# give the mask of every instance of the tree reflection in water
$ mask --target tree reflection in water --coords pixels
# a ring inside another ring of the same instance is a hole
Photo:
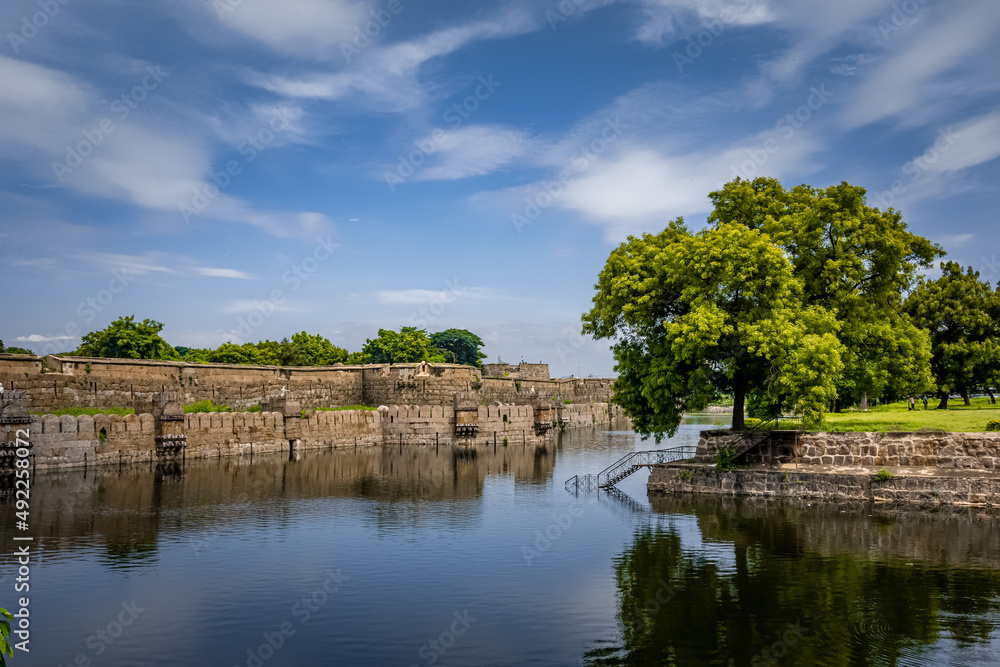
[[[976,521],[958,512],[943,516],[912,514],[898,520],[891,510],[786,505],[716,499],[670,500],[653,501],[660,511],[697,516],[697,530],[644,526],[636,531],[630,547],[614,561],[620,638],[615,642],[602,642],[584,656],[587,665],[862,665],[941,664],[941,650],[956,651],[988,642],[1000,616],[1000,572],[996,571],[997,517]]]

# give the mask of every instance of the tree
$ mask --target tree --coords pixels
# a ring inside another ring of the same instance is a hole
[[[18,347],[5,347],[2,340],[0,340],[0,353],[5,354],[33,354],[32,352],[26,349]]]
[[[616,339],[613,348],[619,378],[615,385],[615,399],[633,419],[636,431],[661,437],[675,433],[684,412],[702,409],[721,391],[734,396],[733,428],[742,430],[745,399],[749,390],[787,396],[793,407],[811,422],[819,421],[833,397],[842,365],[835,319],[823,309],[802,304],[802,286],[783,251],[763,232],[738,223],[724,223],[692,235],[679,218],[659,234],[632,237],[612,252],[599,278],[593,309],[583,316],[583,332],[598,338]]]
[[[366,363],[408,363],[424,361],[429,362],[445,362],[445,355],[434,346],[424,330],[413,327],[402,327],[399,332],[389,330],[379,329],[377,339],[367,339],[362,351]]]
[[[347,350],[334,345],[326,338],[318,334],[311,334],[304,331],[293,335],[291,341],[294,346],[299,349],[304,357],[304,363],[293,365],[316,366],[327,366],[345,362],[349,354]]]
[[[905,302],[905,308],[917,324],[929,331],[932,344],[931,366],[940,402],[938,409],[946,409],[950,393],[961,394],[968,406],[970,389],[987,386],[997,378],[1000,365],[1000,296],[985,282],[979,281],[979,274],[970,267],[963,273],[961,266],[953,261],[940,264],[943,275],[935,280],[921,279],[917,287]]]
[[[802,280],[805,305],[817,306],[836,314],[842,324],[837,335],[844,346],[844,370],[839,389],[859,403],[889,393],[899,395],[924,392],[931,383],[929,338],[903,314],[902,295],[913,286],[918,270],[928,268],[943,251],[928,240],[909,231],[900,213],[892,209],[882,211],[867,205],[865,189],[844,182],[821,190],[804,184],[787,191],[775,178],[760,178],[750,181],[738,178],[709,195],[715,206],[708,220],[714,224],[737,223],[768,233],[790,258],[796,276]]]
[[[180,355],[158,335],[164,325],[154,320],[146,319],[138,323],[134,321],[134,315],[117,319],[106,328],[83,336],[80,347],[74,354],[79,356],[138,359],[167,360],[178,360]]]
[[[450,354],[449,360],[455,363],[474,366],[482,369],[482,360],[488,357],[480,349],[485,345],[481,338],[466,329],[449,329],[445,331],[432,334],[430,338],[435,347]]]

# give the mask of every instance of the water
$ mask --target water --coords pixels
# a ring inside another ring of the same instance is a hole
[[[549,446],[388,447],[305,452],[297,462],[276,456],[189,462],[184,470],[176,466],[37,473],[32,496],[32,533],[37,539],[31,582],[32,653],[15,653],[13,665],[441,665],[1000,665],[1000,517],[973,510],[916,511],[852,505],[798,504],[711,498],[646,498],[644,472],[622,482],[623,495],[575,498],[562,488],[566,477],[596,471],[631,450],[655,447],[626,431],[574,430]],[[13,500],[5,489],[0,511],[4,533],[0,605],[13,607]],[[693,444],[702,425],[687,424],[670,445]]]

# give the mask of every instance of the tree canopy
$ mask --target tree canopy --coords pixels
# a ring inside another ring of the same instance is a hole
[[[932,355],[930,367],[933,372],[934,387],[940,398],[939,408],[946,408],[950,393],[957,393],[964,397],[967,405],[970,390],[976,387],[988,386],[1000,379],[1000,292],[992,290],[989,284],[979,279],[979,274],[970,267],[963,272],[962,267],[954,262],[941,263],[942,276],[935,280],[922,279],[905,303],[906,310],[920,327],[928,331],[932,346]]]
[[[362,354],[366,363],[408,363],[425,361],[442,363],[446,361],[444,352],[435,347],[425,330],[414,327],[402,327],[399,332],[383,329],[379,329],[376,339],[368,339],[362,349]]]
[[[842,347],[836,337],[837,322],[826,310],[804,304],[802,285],[784,253],[765,232],[737,223],[722,223],[693,235],[679,218],[659,234],[631,237],[612,253],[599,278],[593,309],[583,316],[583,331],[597,338],[614,338],[613,350],[620,375],[615,385],[615,398],[632,418],[637,432],[661,436],[674,434],[684,412],[701,410],[723,391],[734,396],[734,428],[742,428],[744,403],[749,390],[783,393],[807,419],[818,421],[835,393],[834,383],[842,368]]]
[[[88,333],[82,337],[81,346],[74,354],[81,356],[138,359],[165,360],[176,360],[180,358],[177,352],[158,335],[164,325],[154,320],[145,319],[141,322],[135,322],[134,316],[120,317],[103,330]]]
[[[3,342],[4,341],[0,340],[0,354],[33,354],[32,352],[26,349],[18,347],[5,347]]]
[[[679,219],[659,234],[629,239],[611,254],[597,284],[594,308],[583,316],[583,332],[612,340],[619,375],[614,399],[623,405],[641,433],[672,434],[683,411],[700,409],[719,393],[734,395],[734,428],[742,427],[742,407],[748,402],[752,413],[774,415],[791,408],[813,424],[840,398],[858,401],[921,392],[932,386],[930,333],[916,324],[903,307],[904,294],[914,286],[918,274],[944,252],[938,246],[909,231],[899,212],[867,206],[865,189],[845,183],[820,189],[805,184],[787,190],[774,178],[736,179],[708,195],[714,205],[707,230],[692,235]]]
[[[482,360],[488,356],[481,352],[484,343],[480,337],[465,329],[449,329],[442,332],[435,333],[430,336],[430,340],[435,347],[445,352],[449,362],[475,366],[482,369]]]

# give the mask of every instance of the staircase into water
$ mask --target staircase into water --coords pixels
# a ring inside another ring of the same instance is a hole
[[[565,481],[565,488],[571,492],[588,491],[612,488],[619,482],[642,468],[656,464],[665,463],[692,458],[696,452],[696,446],[682,446],[672,448],[655,450],[635,451],[624,456],[610,466],[596,474],[577,475]]]

